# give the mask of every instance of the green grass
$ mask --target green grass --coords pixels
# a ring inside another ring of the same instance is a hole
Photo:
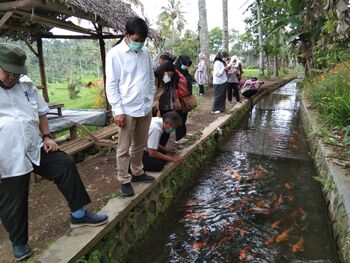
[[[48,86],[49,97],[51,102],[56,102],[63,103],[66,109],[70,108],[75,109],[92,109],[96,97],[100,94],[101,90],[97,88],[78,87],[79,91],[78,98],[74,99],[70,98],[67,86],[68,86],[68,83],[49,83]]]
[[[243,78],[248,79],[246,78],[253,77],[257,77],[258,79],[259,75],[259,69],[243,69],[244,73],[243,74]]]
[[[350,88],[350,62],[347,61],[337,65],[336,67],[322,74],[310,78],[305,81],[305,87],[308,97],[319,112],[321,117],[326,126],[333,134],[335,130],[342,130],[344,133],[344,142],[350,142]]]

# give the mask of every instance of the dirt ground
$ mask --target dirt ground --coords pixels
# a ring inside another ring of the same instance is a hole
[[[34,253],[38,253],[59,237],[69,231],[69,210],[63,197],[53,183],[45,180],[39,180],[38,182],[31,184],[29,198],[29,244]],[[116,172],[115,153],[101,153],[91,156],[77,165],[82,179],[93,202],[87,206],[88,210],[98,210],[107,202],[108,198],[118,193],[119,187],[116,177]],[[199,107],[190,113],[187,123],[188,132],[193,134],[200,130],[217,118],[218,114],[211,114],[211,110],[213,99],[212,89],[207,89],[205,95],[200,97]],[[2,263],[6,263],[15,262],[12,256],[11,242],[8,239],[8,234],[0,223],[0,258]],[[262,89],[273,89],[280,85],[282,80],[266,81]],[[226,109],[229,110],[236,104],[234,97],[233,99],[234,103],[227,103]],[[174,145],[174,136],[172,135],[169,142],[170,145]],[[183,146],[178,147],[180,152]],[[196,86],[193,92],[197,92]]]

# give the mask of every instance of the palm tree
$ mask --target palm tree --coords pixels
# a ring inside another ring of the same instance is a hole
[[[223,0],[222,2],[223,6],[223,46],[224,50],[229,51],[229,47],[228,26],[228,5],[227,0]]]
[[[168,2],[168,6],[166,7],[161,7],[162,12],[158,15],[158,19],[157,24],[160,26],[162,33],[165,37],[169,37],[171,32],[172,36],[172,48],[174,53],[176,34],[181,35],[183,29],[184,29],[186,22],[184,15],[184,12],[182,11],[183,7],[181,3],[181,0],[169,0]]]
[[[207,18],[206,1],[204,0],[198,0],[199,20],[199,35],[200,51],[206,55],[207,59],[207,63],[208,76],[210,71],[209,69],[210,67],[210,62],[209,57],[210,59],[209,46],[209,34],[208,29]]]

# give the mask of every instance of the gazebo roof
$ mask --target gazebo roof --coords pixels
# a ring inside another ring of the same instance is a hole
[[[127,19],[138,15],[131,9],[131,5],[126,3],[121,0],[18,0],[14,1],[0,0],[0,16],[3,16],[0,20],[0,37],[8,37],[16,40],[19,39],[31,42],[40,37],[53,37],[51,29],[55,27],[75,32],[84,34],[93,38],[97,38],[97,34],[101,32],[101,27],[107,27],[113,29],[114,33],[108,31],[102,32],[104,38],[112,37],[123,33]],[[95,24],[95,29],[88,29],[75,24],[68,20],[70,17],[87,20]],[[160,35],[151,28],[149,36],[157,45],[161,40]]]

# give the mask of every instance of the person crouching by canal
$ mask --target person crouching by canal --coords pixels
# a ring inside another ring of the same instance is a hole
[[[106,214],[89,212],[83,207],[91,201],[82,182],[74,161],[65,153],[59,150],[49,131],[48,120],[46,116],[49,110],[46,103],[33,83],[27,76],[27,68],[25,64],[26,58],[26,53],[15,45],[1,43],[0,49],[0,138],[0,188],[0,218],[4,227],[8,233],[12,244],[13,254],[17,261],[27,258],[32,254],[28,245],[28,202],[30,175],[32,171],[44,178],[54,182],[66,199],[71,212],[70,227],[91,226],[98,226],[104,224],[109,220]]]
[[[160,140],[163,132],[165,132],[169,134],[173,132],[182,124],[182,120],[180,115],[174,111],[164,113],[163,117],[153,117],[151,123],[148,134],[148,138],[147,147],[144,151],[143,156],[143,162],[144,170],[147,171],[157,172],[162,170],[167,162],[181,163],[183,160],[183,156],[178,155],[174,156],[170,156],[166,154],[174,154],[175,150],[166,147],[160,144]]]
[[[125,36],[122,42],[111,49],[106,56],[106,92],[108,100],[112,108],[115,123],[119,126],[119,132],[117,152],[117,166],[118,180],[121,186],[121,194],[126,197],[133,196],[134,192],[131,182],[141,182],[152,183],[155,178],[144,173],[142,161],[143,151],[147,144],[147,136],[152,116],[152,109],[155,90],[155,76],[153,70],[151,56],[149,50],[143,46],[148,35],[148,27],[146,23],[143,19],[136,17],[127,21],[125,31]],[[130,165],[131,175],[128,171]]]
[[[221,113],[225,111],[226,101],[227,78],[227,72],[230,68],[230,65],[226,66],[225,59],[230,55],[225,51],[219,51],[214,60],[213,80],[214,96],[214,100],[212,109],[212,113],[216,114]]]

